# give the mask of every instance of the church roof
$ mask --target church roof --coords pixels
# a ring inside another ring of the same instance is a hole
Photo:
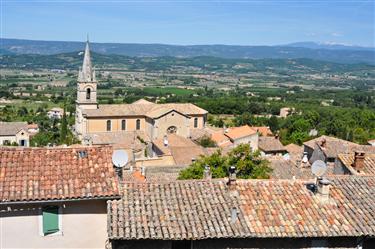
[[[83,114],[89,117],[102,117],[125,116],[146,116],[152,118],[157,118],[169,112],[174,110],[183,114],[188,115],[199,115],[206,114],[207,111],[193,104],[189,103],[180,103],[156,104],[151,102],[139,100],[135,102],[130,104],[117,104],[99,105],[98,109],[83,110]]]

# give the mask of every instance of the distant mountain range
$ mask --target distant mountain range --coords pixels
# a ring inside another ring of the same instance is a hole
[[[301,58],[342,63],[362,63],[375,65],[375,48],[370,48],[337,44],[318,43],[310,42],[298,42],[290,44],[275,46],[249,46],[227,45],[177,45],[155,44],[114,43],[92,43],[91,48],[94,52],[105,54],[112,54],[142,57],[158,57],[162,56],[183,57],[211,56],[225,58],[273,59],[296,59]],[[0,55],[23,54],[36,54],[47,55],[72,52],[81,51],[84,49],[84,42],[56,41],[48,41],[28,40],[0,38],[1,46],[0,51]]]

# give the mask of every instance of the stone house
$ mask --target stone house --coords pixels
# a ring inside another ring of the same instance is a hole
[[[351,153],[345,154],[339,154],[334,166],[334,174],[357,175],[375,175],[375,153],[366,153],[362,151],[356,151]]]
[[[260,136],[259,139],[258,145],[262,155],[266,156],[277,155],[281,156],[282,155],[286,153],[287,153],[287,151],[278,138],[279,137],[264,136]]]
[[[230,148],[235,147],[241,144],[249,144],[253,150],[257,150],[258,148],[259,133],[259,129],[255,129],[247,125],[243,125],[245,126],[227,128],[216,131],[211,132],[211,138],[219,147],[224,148]]]
[[[112,200],[119,197],[118,180],[111,162],[112,147],[106,146],[102,147],[52,148],[23,148],[5,147],[0,149],[0,248],[104,248],[107,242],[106,226],[107,222],[106,205],[107,200]]]
[[[19,146],[28,147],[29,145],[29,139],[30,137],[28,131],[28,126],[26,122],[0,122],[0,145],[11,145],[15,143],[19,145]]]
[[[193,180],[157,183],[137,182],[124,182],[121,200],[108,201],[108,237],[112,249],[133,248],[177,248],[181,249],[188,248],[334,248],[374,248],[375,244],[374,177],[356,176],[331,178],[330,181],[322,180],[315,185],[315,181],[307,180],[236,180],[232,174],[228,180],[221,179],[193,181]]]

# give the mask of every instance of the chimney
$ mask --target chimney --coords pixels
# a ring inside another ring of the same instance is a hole
[[[236,222],[238,218],[238,212],[236,207],[232,207],[231,210],[231,216],[230,221],[232,224],[236,223]]]
[[[212,177],[210,167],[207,165],[206,164],[203,175],[204,180],[211,180]]]
[[[230,166],[229,171],[229,178],[228,185],[235,185],[236,181],[236,167],[234,166]]]
[[[141,168],[141,175],[145,177],[146,175],[146,169],[143,165]]]
[[[358,172],[363,170],[364,166],[365,154],[363,151],[356,151],[354,155],[354,163],[353,161],[352,166],[357,172],[358,170]]]
[[[168,145],[169,144],[167,135],[165,135],[163,139],[164,146],[167,147]]]
[[[303,154],[302,163],[306,164],[308,161],[307,152],[304,152]]]
[[[316,194],[319,199],[322,203],[327,203],[329,200],[329,194],[331,182],[325,178],[318,178],[317,181],[317,189]]]
[[[321,147],[325,147],[326,145],[326,140],[327,139],[323,138],[320,143]]]

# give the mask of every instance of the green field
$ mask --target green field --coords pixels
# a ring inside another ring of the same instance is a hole
[[[145,87],[143,90],[145,94],[156,95],[174,94],[180,96],[193,94],[196,92],[193,90],[180,88],[172,87],[167,87],[163,88],[159,87]]]

